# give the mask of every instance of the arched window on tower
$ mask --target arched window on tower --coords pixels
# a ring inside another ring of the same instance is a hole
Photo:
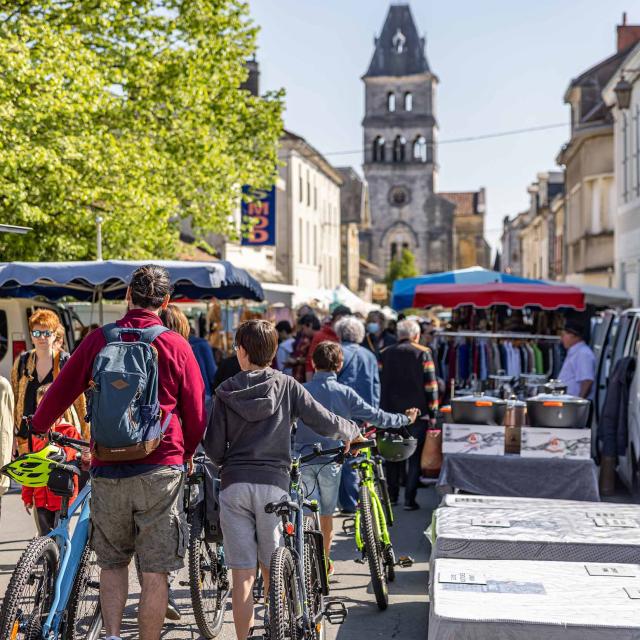
[[[394,93],[390,92],[387,96],[387,104],[388,112],[395,112],[396,110],[396,97]]]
[[[393,162],[405,162],[405,154],[406,140],[403,136],[399,135],[394,139],[393,150]]]
[[[406,92],[404,96],[404,110],[407,112],[411,112],[413,109],[413,100],[412,93],[410,92]]]
[[[381,136],[377,136],[373,142],[373,162],[385,162],[385,139]]]
[[[420,162],[427,162],[427,144],[426,139],[422,136],[418,136],[415,140],[413,144],[413,160]]]

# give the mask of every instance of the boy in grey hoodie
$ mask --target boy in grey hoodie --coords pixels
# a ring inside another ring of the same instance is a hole
[[[265,504],[282,499],[288,493],[291,452],[292,427],[298,418],[320,435],[351,442],[363,440],[356,425],[326,410],[294,379],[270,368],[278,346],[278,336],[272,324],[262,320],[251,320],[240,325],[236,334],[235,348],[242,371],[218,387],[214,405],[204,442],[205,451],[221,469],[220,515],[227,563],[232,570],[233,584],[232,603],[237,640],[245,640],[253,623],[254,604],[252,595],[256,561],[260,562],[265,581],[265,592],[268,588],[270,557],[281,542],[278,516],[265,513]]]

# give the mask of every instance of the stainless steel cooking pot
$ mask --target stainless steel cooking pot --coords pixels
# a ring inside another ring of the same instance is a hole
[[[460,424],[473,424],[486,425],[503,424],[504,417],[506,409],[506,401],[496,397],[484,395],[483,393],[474,393],[474,394],[451,399],[451,406],[452,422]]]
[[[532,427],[572,428],[577,429],[586,427],[589,414],[590,400],[558,392],[552,393],[543,393],[527,399],[527,408],[529,421]]]

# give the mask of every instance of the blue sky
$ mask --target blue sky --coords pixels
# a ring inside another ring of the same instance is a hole
[[[495,247],[504,215],[513,215],[528,206],[526,187],[540,171],[557,169],[554,158],[568,137],[568,109],[562,98],[570,79],[616,51],[615,28],[627,10],[629,23],[640,23],[640,6],[630,0],[451,0],[415,0],[410,3],[419,31],[426,35],[428,61],[439,78],[437,113],[440,141],[503,131],[566,122],[566,127],[489,140],[440,145],[439,150],[439,190],[471,190],[486,186],[488,203],[487,237]],[[361,120],[363,113],[363,85],[360,79],[373,53],[373,37],[380,32],[390,1],[386,0],[250,0],[251,14],[260,27],[258,59],[261,65],[261,91],[284,87],[287,93],[286,127],[303,136],[328,157],[333,164],[359,166],[362,160]]]

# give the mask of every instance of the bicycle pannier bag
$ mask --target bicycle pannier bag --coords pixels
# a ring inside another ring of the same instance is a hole
[[[100,461],[129,461],[143,459],[158,447],[168,426],[172,413],[162,416],[158,398],[158,353],[151,343],[168,329],[162,326],[155,326],[143,329],[131,328],[121,328],[114,324],[109,324],[102,329],[107,343],[97,356],[94,362],[89,392],[88,417],[91,427],[91,435],[94,442],[94,454]],[[138,338],[134,341],[122,341],[123,334],[133,334]]]

